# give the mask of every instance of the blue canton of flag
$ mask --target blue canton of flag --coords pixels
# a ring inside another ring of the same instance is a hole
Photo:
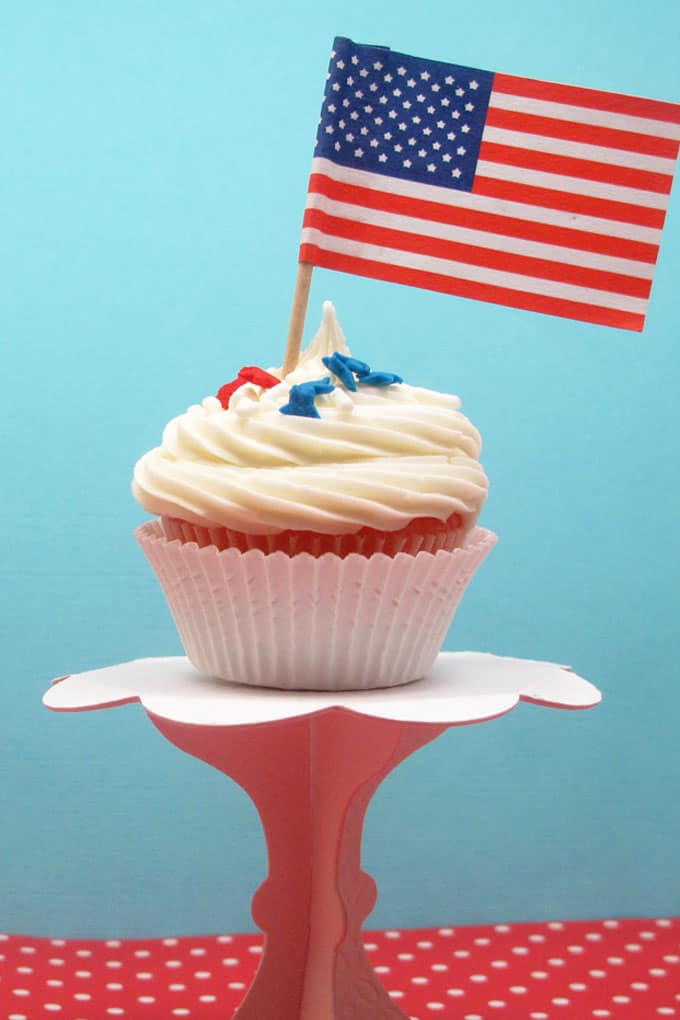
[[[328,158],[344,166],[468,191],[472,189],[493,78],[489,72],[448,63],[405,56],[382,47],[357,45],[348,39],[336,39],[322,105],[315,155]]]

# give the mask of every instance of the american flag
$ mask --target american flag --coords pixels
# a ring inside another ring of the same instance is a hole
[[[305,212],[300,262],[558,316],[639,331],[643,328],[680,139],[680,105],[590,89],[523,78],[411,56],[338,38],[331,56]]]

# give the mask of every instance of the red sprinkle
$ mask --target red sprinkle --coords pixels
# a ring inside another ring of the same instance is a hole
[[[217,393],[217,397],[225,410],[228,409],[230,400],[233,393],[243,385],[248,382],[267,389],[275,386],[279,384],[281,380],[256,366],[246,366],[241,368],[236,379],[223,385]]]

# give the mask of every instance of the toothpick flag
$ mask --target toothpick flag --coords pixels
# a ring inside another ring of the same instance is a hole
[[[639,331],[643,328],[680,139],[680,105],[561,84],[555,84],[418,58],[338,37],[331,57],[306,206],[300,262],[525,309]]]

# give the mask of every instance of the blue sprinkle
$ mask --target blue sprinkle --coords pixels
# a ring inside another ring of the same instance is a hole
[[[363,384],[377,386],[384,386],[396,383],[402,383],[403,379],[398,375],[394,373],[378,371],[373,372],[369,372],[361,376],[359,381]]]
[[[332,356],[323,357],[322,361],[341,381],[345,387],[351,391],[356,391],[356,383],[354,379],[354,374],[360,377],[365,374],[370,372],[370,367],[365,363],[350,356],[345,355],[339,352],[335,352]]]
[[[329,393],[335,388],[330,382],[330,377],[319,380],[311,381],[295,385],[291,389],[289,395],[289,403],[280,408],[280,412],[284,414],[316,418],[321,418],[315,404],[315,399],[317,395]]]

